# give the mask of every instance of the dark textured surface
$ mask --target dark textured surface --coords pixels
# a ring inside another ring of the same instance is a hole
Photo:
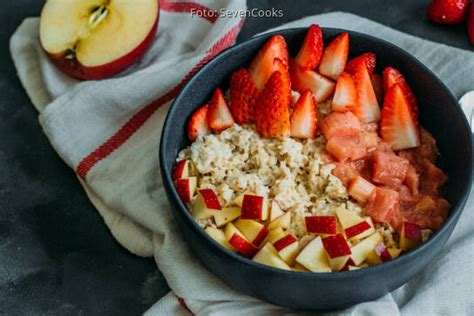
[[[152,260],[138,258],[126,252],[112,238],[80,186],[73,172],[63,163],[50,146],[37,121],[37,113],[30,103],[17,78],[8,50],[8,38],[25,17],[38,15],[43,1],[33,0],[15,0],[0,3],[0,88],[0,190],[0,314],[16,315],[35,314],[137,314],[142,312],[167,291],[166,285]],[[405,32],[432,40],[471,50],[463,26],[449,27],[435,25],[426,21],[424,10],[428,1],[401,0],[397,1],[348,1],[344,0],[266,1],[249,1],[249,7],[268,8],[275,7],[284,9],[285,17],[276,19],[258,18],[248,20],[239,37],[240,41],[269,28],[308,15],[333,11],[347,11],[362,15]]]

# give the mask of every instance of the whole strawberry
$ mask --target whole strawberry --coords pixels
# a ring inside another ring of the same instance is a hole
[[[471,6],[469,12],[467,24],[468,33],[471,44],[473,44],[474,46],[474,4],[471,4]]]
[[[434,22],[445,24],[454,24],[461,23],[465,19],[468,8],[468,0],[433,0],[428,7],[427,12],[429,18]]]

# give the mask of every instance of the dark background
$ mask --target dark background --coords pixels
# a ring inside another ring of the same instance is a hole
[[[52,149],[42,131],[37,119],[37,113],[25,93],[17,77],[9,52],[9,38],[25,17],[38,16],[44,1],[32,0],[1,1],[0,8],[0,106],[0,314],[16,315],[35,314],[99,314],[140,314],[168,291],[165,280],[151,259],[142,259],[130,254],[114,241],[99,215],[88,200],[73,171],[69,169]],[[425,9],[429,1],[416,0],[381,1],[311,0],[275,1],[249,0],[248,8],[282,8],[285,16],[277,19],[265,18],[248,19],[241,32],[238,40],[242,41],[266,29],[309,15],[334,11],[346,11],[364,16],[399,30],[421,37],[466,49],[474,49],[469,44],[464,25],[452,27],[436,25],[428,22],[425,16]]]

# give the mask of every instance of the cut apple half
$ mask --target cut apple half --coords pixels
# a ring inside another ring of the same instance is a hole
[[[75,1],[53,0],[48,0],[42,10],[40,22],[40,41],[43,48],[56,66],[69,75],[83,79],[102,79],[115,75],[128,67],[146,52],[155,36],[159,14],[159,0],[138,0],[134,1],[120,0],[80,0]]]

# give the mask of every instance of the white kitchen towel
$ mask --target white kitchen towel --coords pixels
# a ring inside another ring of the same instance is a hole
[[[173,314],[226,315],[289,314],[290,311],[256,300],[233,290],[206,270],[190,252],[176,228],[159,177],[157,152],[161,128],[170,101],[179,89],[186,73],[191,72],[233,41],[241,24],[240,20],[233,18],[204,19],[189,15],[193,3],[175,5],[168,1],[161,1],[169,11],[162,11],[156,44],[137,67],[116,78],[101,81],[79,82],[69,79],[52,67],[39,48],[37,37],[38,19],[28,19],[19,28],[11,39],[11,52],[21,80],[28,94],[39,111],[44,131],[59,154],[77,173],[88,195],[119,242],[132,252],[144,256],[154,255],[156,263],[173,291],[155,304],[146,314],[153,315]],[[454,233],[436,264],[399,289],[375,301],[360,304],[340,313],[376,315],[383,313],[389,315],[447,314],[452,315],[468,315],[474,313],[474,277],[472,273],[474,256],[474,204],[471,198]],[[366,19],[345,13],[338,12],[309,17],[281,26],[281,28],[307,26],[311,23],[354,30],[383,38],[405,49],[417,57],[442,78],[457,97],[474,88],[474,53],[427,41],[399,32]],[[230,1],[225,5],[230,9],[245,9],[245,2]],[[221,1],[207,1],[204,6],[219,9]]]

